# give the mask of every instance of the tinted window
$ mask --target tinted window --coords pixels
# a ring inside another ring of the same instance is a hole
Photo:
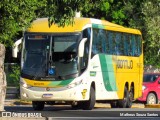
[[[99,53],[103,53],[112,55],[129,56],[139,56],[141,54],[142,46],[142,41],[140,36],[138,35],[126,33],[110,31],[107,31],[103,29],[93,29],[93,37],[92,52],[92,56]]]
[[[143,80],[143,82],[153,82],[160,76],[158,75],[153,75],[145,74]]]

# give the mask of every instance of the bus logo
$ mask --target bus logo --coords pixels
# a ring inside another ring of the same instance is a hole
[[[133,69],[133,61],[131,60],[122,60],[118,59],[117,62],[117,68],[120,69]]]

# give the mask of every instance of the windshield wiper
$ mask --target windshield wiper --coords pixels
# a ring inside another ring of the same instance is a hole
[[[55,66],[53,66],[52,52],[52,38],[51,36],[50,42],[49,53],[48,59],[47,63],[48,62],[47,66],[48,68],[47,67],[48,71],[48,76],[53,75],[55,75]]]

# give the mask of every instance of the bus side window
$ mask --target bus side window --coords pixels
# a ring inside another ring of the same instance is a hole
[[[97,42],[97,38],[98,34],[97,29],[93,29],[93,35],[92,48],[92,57],[96,54],[98,53]]]
[[[135,41],[136,43],[135,39],[135,35],[131,35],[131,42],[132,48],[131,46],[132,56],[136,56],[136,51],[137,47],[136,49],[137,46],[134,44],[136,44]]]
[[[137,47],[138,46],[137,50],[138,56],[142,53],[142,43],[141,36],[137,36],[136,41],[137,39],[137,45],[138,43]]]
[[[98,35],[96,40],[96,44],[98,53],[102,53],[102,42],[101,29],[98,30]]]
[[[110,54],[110,51],[109,46],[110,48],[109,41],[109,33],[111,32],[107,31],[106,31],[105,35],[106,33],[106,54]]]
[[[139,50],[138,39],[137,40],[138,36],[136,34],[135,36],[135,56],[139,56],[139,51],[138,53]]]
[[[92,29],[88,28],[84,30],[83,33],[83,38],[87,38],[87,40],[85,44],[85,45],[84,49],[85,47],[84,54],[83,58],[81,58],[81,63],[82,61],[81,66],[81,67],[83,70],[81,71],[85,70],[88,65],[89,52],[90,40],[91,30]]]
[[[113,32],[108,32],[108,36],[109,46],[109,54],[112,54],[113,42]]]
[[[116,32],[113,32],[113,37],[112,42],[113,40],[112,45],[112,55],[116,55],[117,54],[116,50],[117,52],[116,39]]]
[[[132,46],[131,35],[128,35],[128,41],[127,39],[128,46],[127,44],[128,48],[128,56],[132,56]]]
[[[106,53],[106,38],[105,31],[102,29],[100,29],[98,35],[98,41],[99,45],[98,43],[99,53]]]
[[[119,33],[116,33],[116,51],[117,55],[123,55],[123,45],[121,35],[123,34]]]

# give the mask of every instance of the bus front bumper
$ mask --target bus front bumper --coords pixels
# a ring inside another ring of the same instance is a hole
[[[81,86],[82,85],[78,85],[78,86],[68,89],[56,90],[57,89],[53,90],[52,91],[52,87],[50,91],[49,88],[47,92],[46,88],[38,88],[41,90],[34,90],[27,88],[21,86],[20,88],[21,98],[23,100],[40,101],[77,101],[88,100],[89,98],[89,91],[90,93],[89,89],[86,88]]]

